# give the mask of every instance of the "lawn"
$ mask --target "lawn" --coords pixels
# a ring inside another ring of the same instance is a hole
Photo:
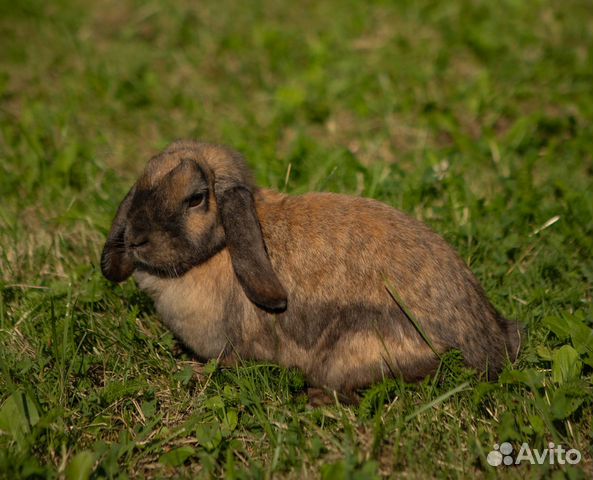
[[[0,0],[0,478],[324,478],[329,479],[440,478],[589,478],[593,477],[593,20],[590,1],[453,0],[278,2],[274,0],[162,1]],[[525,342],[517,363],[507,366],[497,382],[484,383],[452,354],[438,375],[414,386],[392,379],[363,392],[360,406],[309,406],[302,374],[267,364],[246,363],[235,369],[200,363],[161,325],[150,300],[130,281],[116,286],[103,279],[97,262],[115,210],[148,158],[176,138],[196,138],[230,145],[244,154],[261,185],[296,194],[317,189],[377,198],[428,223],[463,255],[502,314],[525,325]],[[486,455],[505,440],[517,450],[525,442],[541,452],[551,442],[581,451],[581,463],[490,467]]]

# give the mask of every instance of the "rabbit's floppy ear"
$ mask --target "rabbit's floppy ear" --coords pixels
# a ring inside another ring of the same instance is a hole
[[[247,186],[232,182],[228,183],[223,181],[215,187],[217,202],[234,271],[246,295],[253,303],[267,311],[276,312],[284,311],[287,306],[287,293],[274,272],[264,244],[261,228],[256,212],[253,194]]]
[[[134,263],[125,245],[124,238],[127,223],[127,219],[135,192],[135,185],[128,193],[120,205],[113,221],[112,226],[103,250],[101,258],[101,269],[104,276],[109,280],[115,282],[121,282],[127,279],[134,271]]]

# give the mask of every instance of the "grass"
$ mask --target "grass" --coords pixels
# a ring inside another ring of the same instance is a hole
[[[0,471],[2,478],[290,478],[365,479],[382,477],[508,478],[591,478],[593,470],[593,261],[593,20],[587,0],[558,2],[502,0],[326,2],[177,2],[0,0]],[[301,374],[271,365],[247,364],[233,370],[198,362],[160,325],[152,305],[131,281],[116,287],[103,279],[98,268],[99,253],[116,207],[149,156],[174,139],[190,137],[228,144],[245,153],[261,184],[294,193],[320,189],[374,197],[422,219],[447,238],[471,265],[497,308],[526,327],[525,343],[517,364],[507,367],[498,382],[484,383],[462,367],[455,352],[445,357],[438,375],[414,386],[388,380],[365,391],[361,405],[308,408]],[[580,465],[530,465],[490,468],[485,456],[503,440],[542,449],[551,441],[582,452]]]

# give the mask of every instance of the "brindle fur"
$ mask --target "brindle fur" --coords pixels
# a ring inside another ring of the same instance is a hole
[[[303,370],[311,384],[347,393],[388,376],[399,376],[409,381],[419,380],[436,370],[440,361],[386,288],[388,283],[415,317],[439,354],[454,348],[461,350],[468,365],[491,375],[498,373],[506,359],[515,360],[520,345],[520,330],[496,312],[473,274],[450,246],[427,226],[386,205],[373,200],[329,193],[311,193],[296,197],[256,188],[240,155],[224,147],[181,140],[150,161],[141,177],[121,204],[103,252],[101,269],[107,278],[120,282],[133,273],[140,287],[152,297],[165,324],[201,358],[221,358],[228,363],[238,358],[270,361]],[[187,198],[198,191],[205,200],[199,205],[188,209]]]

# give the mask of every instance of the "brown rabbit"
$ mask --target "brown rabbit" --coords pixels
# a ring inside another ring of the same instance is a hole
[[[507,358],[516,359],[520,342],[520,329],[497,313],[473,274],[448,244],[425,225],[378,201],[329,193],[312,193],[294,197],[256,187],[241,155],[225,147],[180,140],[150,160],[144,172],[120,205],[102,255],[101,270],[108,279],[120,283],[133,273],[140,287],[150,294],[165,324],[201,358],[264,360],[303,370],[311,384],[347,394],[388,376],[398,375],[410,382],[435,372],[440,360],[404,311],[410,312],[438,354],[454,348],[461,350],[468,366],[496,375]],[[397,302],[388,290],[387,284],[395,294]]]

